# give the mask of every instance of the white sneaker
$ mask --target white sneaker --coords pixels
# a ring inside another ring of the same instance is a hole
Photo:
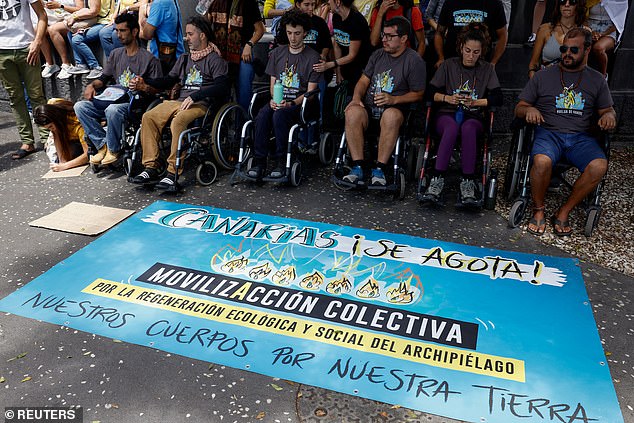
[[[85,65],[81,64],[79,65],[72,66],[68,69],[68,73],[72,75],[85,74],[90,73],[90,69]]]
[[[96,79],[102,76],[103,72],[103,68],[99,67],[95,68],[94,68],[91,70],[90,71],[86,77],[88,79]]]
[[[332,88],[337,87],[337,77],[336,73],[333,73],[333,76],[331,80],[328,85],[329,88]]]
[[[60,67],[56,64],[48,65],[50,64],[45,64],[43,67],[42,73],[41,74],[42,78],[49,78],[54,74],[59,71],[60,71]]]
[[[61,67],[61,69],[57,76],[58,79],[66,79],[70,78],[71,74],[69,72],[70,67],[71,69],[71,65],[67,64],[62,64]]]

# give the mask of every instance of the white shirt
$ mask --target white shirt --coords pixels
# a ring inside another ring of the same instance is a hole
[[[32,4],[41,0],[4,0],[5,5],[0,7],[0,49],[23,49],[29,46],[35,37],[34,25],[31,16]]]

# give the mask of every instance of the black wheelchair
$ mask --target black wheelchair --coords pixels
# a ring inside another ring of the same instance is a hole
[[[254,120],[261,108],[271,100],[270,89],[267,85],[255,91],[250,103],[248,113],[250,118],[242,127],[238,154],[230,184],[235,185],[240,179],[252,182],[269,182],[287,184],[295,187],[301,184],[303,173],[303,169],[308,163],[309,158],[317,155],[320,163],[324,165],[330,164],[334,157],[335,146],[332,138],[326,134],[319,134],[319,114],[310,112],[309,101],[318,101],[319,88],[305,92],[300,111],[300,121],[293,125],[290,129],[288,137],[284,171],[279,177],[265,176],[261,178],[254,177],[249,175],[249,170],[253,167],[254,159],[253,153],[255,124]],[[269,141],[275,144],[275,137],[271,134]]]
[[[528,124],[523,119],[515,119],[512,124],[513,136],[509,150],[507,165],[504,182],[503,193],[506,199],[513,202],[508,216],[508,226],[513,229],[522,223],[531,198],[530,191],[530,177],[531,157],[534,135],[534,125]],[[598,223],[602,211],[601,198],[606,174],[595,189],[580,205],[586,210],[586,218],[584,228],[584,235],[589,238]],[[566,161],[561,161],[554,166],[548,192],[558,192],[562,186],[571,191],[574,182],[570,181],[569,171],[575,167]],[[599,142],[609,163],[610,149],[610,138],[608,133],[597,128],[592,128],[591,133]]]
[[[179,192],[182,188],[178,181],[180,177],[179,170],[183,168],[186,161],[193,161],[195,165],[195,179],[200,186],[209,186],[215,181],[218,175],[218,163],[223,169],[228,169],[235,153],[233,145],[235,144],[236,128],[241,127],[246,118],[246,114],[239,104],[226,100],[224,101],[212,101],[204,116],[196,119],[189,124],[186,130],[179,134],[175,166],[175,184],[165,191],[173,194]],[[134,141],[129,158],[126,173],[130,183],[136,174],[142,170],[141,160],[141,125],[134,135]],[[165,160],[170,153],[172,136],[169,124],[164,127],[159,144],[160,157]],[[214,103],[225,103],[220,107],[216,107]]]
[[[348,149],[345,131],[341,135],[333,170],[332,181],[335,186],[342,191],[361,190],[368,190],[391,193],[395,199],[401,200],[405,197],[406,189],[406,181],[414,179],[416,146],[412,136],[412,120],[417,111],[416,105],[412,104],[405,114],[403,123],[400,128],[396,143],[388,165],[392,172],[386,172],[387,183],[383,185],[372,185],[363,180],[352,182],[347,181],[343,178],[349,173],[352,167],[352,161]],[[380,120],[368,115],[369,120],[365,135],[365,140],[372,140],[372,142],[364,142],[364,158],[376,158],[378,151],[378,142],[380,131]]]
[[[498,173],[497,169],[491,167],[491,146],[493,139],[492,131],[495,113],[495,108],[490,107],[485,114],[483,135],[479,137],[477,146],[478,156],[477,161],[481,164],[476,168],[480,175],[479,181],[477,181],[478,195],[474,204],[464,205],[459,192],[455,207],[480,210],[483,208],[489,210],[494,209],[497,195],[497,183]],[[430,181],[429,171],[434,165],[440,140],[433,130],[436,110],[433,103],[427,101],[424,135],[424,143],[419,144],[417,148],[415,171],[418,178],[417,182],[416,199],[423,204],[435,204],[423,198]],[[459,152],[460,138],[458,138],[454,149],[455,161],[460,162]]]

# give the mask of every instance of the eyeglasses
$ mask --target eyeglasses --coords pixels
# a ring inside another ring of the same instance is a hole
[[[566,53],[569,49],[573,55],[579,53],[580,48],[576,46],[570,46],[570,47],[566,45],[561,45],[559,49],[559,51],[562,53]]]
[[[579,0],[559,0],[559,5],[562,6],[566,4],[567,3],[572,6],[573,6],[577,5],[578,1]]]
[[[390,34],[382,32],[381,33],[381,39],[385,38],[389,41],[391,41],[394,37],[398,37],[401,36],[397,33],[398,34]]]

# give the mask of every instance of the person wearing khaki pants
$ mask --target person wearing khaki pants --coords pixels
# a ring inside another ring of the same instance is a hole
[[[29,97],[33,108],[46,103],[43,93],[39,55],[42,42],[45,36],[47,27],[47,17],[42,4],[39,0],[20,0],[14,7],[4,10],[5,16],[0,27],[0,80],[8,93],[22,144],[19,150],[12,154],[12,159],[20,159],[36,151],[33,131],[24,93],[25,89]],[[31,20],[30,13],[32,7],[39,20],[35,29]],[[47,138],[48,131],[40,130],[40,137],[43,141]]]
[[[227,76],[228,65],[221,57],[216,46],[209,40],[214,39],[211,24],[205,18],[194,16],[187,21],[185,38],[189,46],[190,54],[184,54],[179,58],[167,77],[151,80],[146,83],[143,78],[137,77],[130,81],[129,88],[133,90],[151,91],[153,89],[166,89],[180,84],[178,100],[165,101],[143,115],[141,129],[142,160],[144,169],[140,174],[132,178],[131,183],[150,185],[155,185],[157,189],[168,190],[176,186],[175,164],[179,136],[195,118],[204,116],[210,103],[222,103],[228,95],[229,85]],[[158,181],[164,167],[160,159],[159,146],[163,129],[169,122],[172,135],[171,153],[167,161],[167,175]]]

